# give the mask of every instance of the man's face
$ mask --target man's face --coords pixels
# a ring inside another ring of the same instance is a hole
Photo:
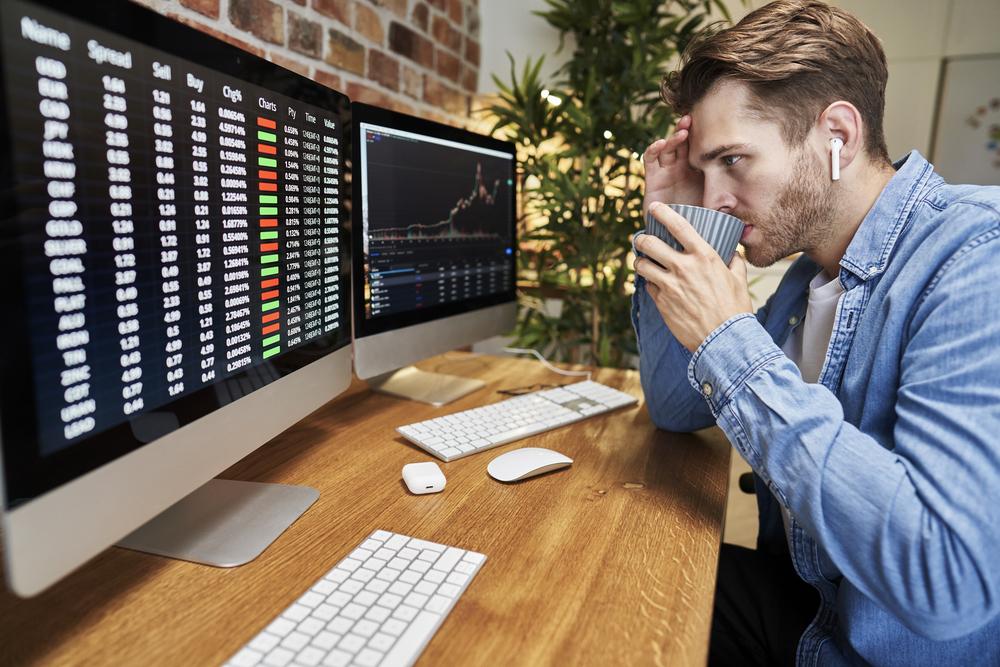
[[[724,82],[715,86],[693,109],[690,136],[689,164],[704,174],[704,206],[729,213],[743,220],[748,226],[741,241],[748,261],[755,266],[767,266],[795,252],[812,250],[829,238],[833,225],[834,202],[824,164],[808,143],[795,147],[788,146],[781,135],[779,125],[753,116],[748,110],[749,92],[744,83]]]

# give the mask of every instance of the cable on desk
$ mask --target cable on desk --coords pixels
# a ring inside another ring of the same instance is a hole
[[[502,350],[509,353],[522,354],[532,354],[548,369],[558,374],[569,376],[586,376],[587,380],[591,379],[592,373],[589,371],[573,371],[560,369],[554,366],[540,353],[536,350],[532,349],[506,347]]]

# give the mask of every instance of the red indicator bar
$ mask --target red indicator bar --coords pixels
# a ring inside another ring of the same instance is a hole
[[[261,289],[264,290],[270,288],[275,287],[279,284],[279,280],[276,278],[270,278],[272,279],[262,280],[261,283]]]
[[[269,154],[273,155],[276,154],[276,147],[274,146],[259,143],[257,148],[260,153]]]
[[[259,186],[259,190],[264,191],[273,192],[277,191],[277,184],[269,182],[261,182],[257,185]]]
[[[276,129],[276,122],[273,120],[261,117],[257,117],[257,125],[263,127],[271,129]]]
[[[276,171],[266,170],[258,170],[258,178],[261,179],[272,180],[276,180],[277,176]]]
[[[262,323],[266,323],[271,322],[279,318],[279,314],[278,310],[273,312],[269,313],[262,316]]]
[[[278,243],[261,243],[260,248],[261,252],[269,252],[278,250]]]
[[[260,221],[260,227],[277,227],[277,218],[262,218]]]
[[[262,293],[261,298],[262,301],[266,301],[280,297],[279,296],[279,290],[273,290],[266,292]]]
[[[276,323],[263,327],[262,331],[262,335],[266,335],[274,332],[280,330],[280,323]]]

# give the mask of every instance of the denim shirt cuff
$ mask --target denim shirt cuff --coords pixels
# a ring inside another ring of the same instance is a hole
[[[782,354],[771,337],[752,313],[742,313],[728,319],[707,336],[694,353],[688,365],[688,380],[707,402],[714,416],[718,417],[720,410],[752,373],[764,364]]]

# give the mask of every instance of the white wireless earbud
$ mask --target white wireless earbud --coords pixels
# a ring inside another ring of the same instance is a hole
[[[840,158],[840,152],[843,146],[843,140],[838,137],[831,138],[831,176],[833,181],[838,181],[840,178],[840,166],[839,162]]]

